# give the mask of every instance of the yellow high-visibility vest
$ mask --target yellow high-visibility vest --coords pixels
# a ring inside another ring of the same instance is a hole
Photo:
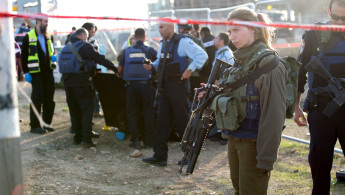
[[[37,42],[38,40],[36,35],[35,28],[29,32],[28,31],[29,45],[28,50],[29,48],[28,55],[28,67],[29,73],[39,73],[40,71],[38,54],[37,49]],[[48,51],[49,59],[51,59],[51,57],[54,53],[54,46],[50,38],[48,38],[47,41]],[[56,64],[51,62],[51,60],[49,60],[50,66],[51,69],[55,69],[56,68]]]

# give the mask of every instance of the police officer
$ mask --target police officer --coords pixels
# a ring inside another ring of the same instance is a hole
[[[95,39],[91,40],[92,37],[94,37],[97,30],[97,26],[93,23],[89,22],[87,22],[82,25],[82,28],[84,28],[88,31],[89,35],[87,39],[88,42],[94,47],[97,52],[99,52],[99,47],[96,40]],[[100,107],[101,107],[98,95],[98,93],[95,88],[94,99],[94,107],[93,116],[96,117],[103,117],[103,113],[100,112]],[[95,137],[99,137],[99,133],[95,132],[93,132],[93,133]]]
[[[215,38],[208,27],[204,27],[202,28],[201,29],[200,34],[203,44],[204,47],[209,58],[207,63],[204,66],[200,72],[201,76],[201,82],[206,83],[210,74],[212,67],[213,62],[215,58],[215,53],[217,50],[217,49],[214,44],[214,40]]]
[[[180,34],[188,36],[191,39],[199,46],[203,49],[205,49],[203,43],[200,39],[196,37],[191,34],[192,26],[191,24],[178,24],[178,30]],[[194,71],[190,78],[190,83],[191,89],[189,99],[192,100],[193,100],[194,94],[194,88],[195,88],[199,87],[201,82],[202,82],[202,78],[200,74],[200,71],[199,70],[195,72]],[[201,66],[204,67],[204,65]]]
[[[118,69],[120,74],[123,74],[123,78],[127,83],[126,93],[127,109],[128,127],[131,134],[131,142],[130,146],[138,149],[140,148],[139,133],[139,119],[143,114],[144,122],[144,144],[146,148],[153,146],[154,126],[154,109],[153,105],[154,101],[154,89],[152,81],[152,70],[146,70],[143,65],[145,60],[155,61],[157,53],[152,47],[144,46],[144,42],[146,38],[144,29],[139,28],[135,30],[135,36],[136,44],[127,48],[121,58]]]
[[[224,32],[220,32],[216,37],[214,40],[214,44],[217,49],[217,50],[215,53],[215,60],[214,60],[212,65],[214,66],[216,59],[219,59],[232,65],[234,64],[234,60],[233,53],[228,46],[230,40],[228,34]],[[223,70],[229,67],[221,67],[222,69]]]
[[[165,166],[167,165],[168,151],[168,140],[172,126],[173,121],[175,120],[179,135],[182,137],[189,118],[188,99],[190,88],[189,78],[192,72],[204,65],[207,59],[207,55],[206,52],[187,36],[174,33],[174,25],[171,23],[159,23],[159,31],[163,39],[157,54],[158,59],[154,61],[152,66],[147,64],[144,65],[147,70],[151,70],[153,66],[157,70],[158,70],[159,76],[158,90],[160,94],[158,101],[158,110],[157,127],[155,135],[154,145],[153,149],[154,153],[153,157],[143,159],[143,162]],[[187,57],[193,61],[189,65],[187,61]]]
[[[31,83],[32,88],[31,99],[39,114],[42,112],[42,117],[45,124],[42,128],[38,119],[33,110],[30,104],[30,119],[31,133],[42,134],[46,133],[46,130],[50,131],[54,131],[54,128],[50,125],[52,121],[55,106],[54,97],[55,86],[54,83],[53,70],[57,66],[50,60],[54,54],[53,40],[52,37],[47,34],[48,18],[43,18],[39,19],[36,19],[36,25],[34,29],[29,32],[23,39],[21,63],[25,74],[25,80]]]
[[[62,79],[63,80],[66,93],[66,98],[69,108],[72,126],[75,128],[76,132],[74,139],[75,144],[82,144],[87,147],[95,147],[95,145],[92,141],[92,129],[93,99],[94,93],[90,83],[90,72],[95,70],[96,66],[96,63],[100,64],[112,70],[116,73],[117,69],[111,61],[105,58],[105,56],[100,54],[93,48],[91,44],[87,43],[88,32],[85,28],[80,28],[75,32],[75,36],[71,37],[72,48],[70,45],[66,45],[62,50],[59,59],[59,71],[63,74]]]
[[[214,45],[217,49],[214,56],[215,56],[212,66],[214,66],[216,62],[216,59],[219,59],[229,64],[233,65],[234,63],[233,54],[229,47],[228,46],[230,40],[228,34],[224,32],[220,32],[214,39]],[[227,140],[221,138],[221,133],[215,125],[210,131],[208,137],[210,140],[214,141],[218,141],[223,145],[227,144]],[[222,66],[217,77],[218,81],[223,71],[227,68],[230,68],[227,66]]]
[[[310,71],[308,74],[308,82],[309,88],[308,93],[308,97],[304,104],[303,108],[308,114],[308,119],[310,135],[309,160],[313,181],[313,187],[312,194],[329,194],[330,186],[330,173],[332,165],[334,150],[334,146],[338,138],[343,150],[345,149],[345,105],[341,106],[330,118],[324,114],[325,108],[332,99],[328,93],[321,93],[316,95],[316,91],[321,88],[327,86],[327,82],[316,72]],[[302,65],[299,71],[298,90],[297,100],[295,110],[295,122],[300,126],[306,126],[307,122],[300,107],[299,108],[301,95],[304,91],[304,86],[307,81],[305,67],[311,59],[317,56],[334,77],[345,78],[345,41],[344,34],[335,32],[307,31],[303,37],[303,43],[299,59]],[[328,12],[331,21],[326,24],[345,25],[345,0],[331,0],[329,5]]]

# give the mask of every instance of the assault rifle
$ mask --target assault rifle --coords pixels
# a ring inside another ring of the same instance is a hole
[[[337,78],[333,76],[320,60],[318,57],[313,56],[309,63],[305,66],[306,70],[309,71],[313,71],[320,75],[327,83],[328,85],[324,87],[316,88],[315,95],[319,95],[323,93],[328,93],[332,100],[327,105],[323,112],[326,115],[330,118],[345,102],[345,78]]]
[[[209,77],[208,82],[205,86],[197,89],[195,93],[192,105],[192,112],[184,133],[183,137],[179,145],[183,153],[184,153],[181,162],[181,163],[178,171],[181,175],[184,164],[188,164],[186,171],[186,174],[192,174],[197,160],[204,142],[209,132],[210,127],[215,123],[212,110],[210,109],[210,105],[215,97],[219,94],[222,93],[222,89],[215,86],[214,84],[216,80],[219,80],[218,76],[220,71],[225,69],[221,67],[229,66],[231,65],[218,59],[216,59],[216,62],[212,69],[211,74]],[[198,94],[203,91],[206,92],[201,100],[198,103],[197,98]],[[197,107],[194,110],[194,105]]]

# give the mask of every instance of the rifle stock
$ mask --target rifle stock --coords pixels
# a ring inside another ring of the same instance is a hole
[[[218,78],[219,73],[221,65],[230,65],[218,59],[212,69],[209,77],[208,82],[204,87],[197,89],[193,102],[193,106],[197,98],[199,92],[204,91],[206,92],[204,96],[200,101],[196,109],[192,111],[189,121],[187,125],[182,139],[180,145],[181,150],[184,153],[181,162],[178,172],[181,174],[185,164],[188,164],[186,171],[186,174],[192,174],[194,170],[195,166],[197,160],[204,142],[208,134],[210,127],[214,121],[211,110],[209,109],[209,105],[211,104],[214,97],[218,95],[221,91],[217,91],[216,87],[213,85]]]

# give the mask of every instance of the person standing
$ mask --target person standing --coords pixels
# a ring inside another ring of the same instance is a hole
[[[229,36],[228,34],[224,32],[220,32],[214,39],[214,45],[217,50],[215,53],[215,58],[212,64],[213,67],[216,63],[216,59],[219,59],[231,65],[231,67],[234,63],[234,60],[233,53],[228,46],[229,42]],[[210,131],[208,135],[208,138],[213,141],[218,141],[223,145],[227,144],[227,139],[223,139],[221,136],[221,132],[215,125]],[[220,67],[219,73],[216,77],[219,82],[219,80],[220,76],[225,69],[230,67],[228,66],[224,66]]]
[[[201,27],[200,36],[202,40],[203,44],[203,45],[209,58],[207,63],[205,64],[200,72],[201,78],[201,82],[203,83],[207,83],[210,73],[211,73],[212,65],[214,61],[215,57],[215,53],[217,50],[216,46],[215,48],[214,40],[215,38],[208,27],[203,27],[202,29]]]
[[[144,147],[148,148],[153,146],[154,126],[154,87],[152,81],[152,77],[153,75],[152,70],[146,70],[143,65],[145,60],[154,61],[157,59],[157,52],[151,47],[144,45],[144,42],[146,38],[144,29],[139,28],[135,30],[135,35],[134,35],[136,42],[133,46],[128,47],[124,52],[120,61],[118,69],[119,73],[123,75],[123,79],[127,82],[126,93],[127,99],[126,97],[127,108],[126,108],[128,123],[128,128],[131,134],[131,142],[130,146],[138,149],[141,148],[139,137],[139,120],[143,115],[144,121]]]
[[[234,60],[233,53],[228,46],[229,42],[229,36],[228,34],[224,32],[220,32],[216,37],[214,40],[214,44],[217,49],[217,50],[215,53],[215,59],[213,62],[213,66],[215,65],[216,59],[219,59],[232,65],[234,64]]]
[[[236,60],[233,66],[225,70],[220,80],[220,86],[236,83],[238,79],[250,75],[257,70],[269,67],[268,71],[258,74],[254,82],[250,81],[231,91],[216,96],[212,103],[211,109],[215,112],[217,127],[224,130],[224,134],[228,135],[228,156],[231,180],[236,194],[253,194],[262,195],[267,194],[268,184],[273,165],[276,160],[286,113],[285,97],[286,83],[288,78],[288,74],[286,68],[279,60],[278,55],[274,52],[258,59],[259,55],[262,51],[271,50],[271,39],[268,27],[235,26],[229,26],[228,30],[230,38],[238,49],[233,54]],[[243,21],[268,22],[267,18],[262,14],[258,14],[248,8],[238,8],[230,13],[227,20],[232,22],[237,21]],[[199,92],[199,98],[203,97],[206,92]],[[254,59],[261,60],[257,63],[251,63]],[[224,113],[224,108],[229,109]]]
[[[179,136],[182,137],[189,118],[188,97],[190,90],[190,84],[189,79],[193,71],[202,68],[207,59],[207,55],[205,51],[195,43],[195,42],[185,35],[178,34],[174,33],[174,24],[170,23],[159,23],[159,31],[163,39],[160,45],[157,56],[158,58],[152,65],[144,64],[145,68],[150,71],[153,67],[158,71],[159,77],[158,90],[159,94],[158,101],[158,108],[157,127],[154,140],[154,145],[153,149],[154,153],[153,157],[141,159],[146,163],[155,164],[163,166],[167,166],[168,150],[168,141],[174,120],[175,121]],[[189,65],[187,58],[191,59],[191,63]]]
[[[75,28],[73,25],[71,33],[67,35],[65,43],[65,45],[69,42],[71,37],[76,30],[76,26]]]
[[[95,34],[97,31],[97,27],[94,23],[88,22],[87,22],[82,25],[82,28],[84,28],[89,31],[88,32],[89,34],[87,40],[94,48],[98,53],[99,51],[99,50],[97,42],[95,39],[93,40],[90,39],[95,36]],[[101,107],[98,95],[98,93],[95,88],[94,91],[94,107],[93,116],[96,117],[103,117],[103,113],[99,111]],[[93,132],[93,133],[95,137],[99,137],[99,133],[95,132]]]
[[[47,34],[48,18],[36,19],[36,25],[34,29],[27,33],[23,40],[21,62],[26,81],[31,82],[32,89],[31,98],[33,104],[40,115],[42,111],[42,116],[44,124],[42,128],[38,119],[33,110],[30,104],[30,119],[31,133],[42,134],[46,133],[46,130],[50,131],[54,131],[54,129],[51,125],[55,107],[54,96],[55,86],[54,82],[53,71],[56,67],[56,64],[52,62],[54,59],[54,52],[53,37]]]
[[[87,147],[93,147],[97,146],[92,142],[93,135],[92,128],[93,100],[94,94],[90,81],[90,75],[96,66],[96,62],[112,70],[117,74],[117,69],[111,61],[105,58],[105,56],[98,53],[89,42],[87,44],[88,31],[82,27],[75,32],[75,35],[71,37],[71,45],[66,45],[61,51],[59,59],[59,71],[63,74],[62,79],[63,80],[66,93],[66,98],[69,109],[71,119],[72,127],[74,127],[76,131],[74,138],[74,144],[81,144]]]
[[[88,34],[87,41],[92,45],[96,52],[98,52],[98,44],[97,46],[96,40],[91,41],[91,38],[94,37],[95,34],[97,30],[97,28],[95,24],[90,22],[87,22],[82,25],[82,28],[86,29],[88,32]],[[96,117],[103,117],[103,115],[100,111],[100,102],[98,96],[98,92],[93,87],[94,94],[93,92],[94,98],[93,104],[94,106],[93,116]],[[93,131],[92,130],[92,134],[93,138],[98,138],[100,137],[100,133]],[[73,135],[76,131],[76,130],[72,122],[72,128],[71,126],[70,131]],[[74,34],[72,34],[69,39],[69,40],[73,38]],[[96,72],[96,68],[95,66],[95,70],[92,71],[93,72],[95,73]],[[91,72],[91,70],[89,71]]]
[[[298,126],[307,126],[307,121],[300,107],[300,101],[301,95],[304,91],[304,85],[308,82],[309,87],[308,94],[303,106],[303,110],[308,113],[308,118],[310,137],[310,143],[308,160],[310,165],[313,182],[312,195],[325,194],[329,194],[331,181],[330,172],[332,168],[334,149],[335,144],[338,139],[343,150],[345,149],[345,104],[338,108],[333,115],[327,116],[324,112],[326,107],[332,100],[331,95],[324,90],[326,92],[320,93],[315,93],[320,89],[327,87],[327,82],[316,72],[312,71],[308,72],[308,80],[306,76],[307,72],[305,67],[312,59],[319,58],[323,66],[330,72],[333,77],[340,78],[345,78],[345,39],[343,33],[322,31],[307,31],[303,36],[303,43],[299,57],[299,60],[302,64],[299,70],[298,89],[294,120]],[[325,24],[345,25],[345,0],[331,0],[327,11],[331,20]]]
[[[27,23],[22,23],[22,24],[15,33],[15,41],[17,42],[21,49],[22,47],[23,41],[25,34],[27,34],[30,30],[31,32],[30,27],[29,29]]]
[[[16,41],[15,43],[15,58],[16,64],[17,80],[20,81],[24,81],[23,68],[22,69],[21,58],[21,50],[19,45]]]

